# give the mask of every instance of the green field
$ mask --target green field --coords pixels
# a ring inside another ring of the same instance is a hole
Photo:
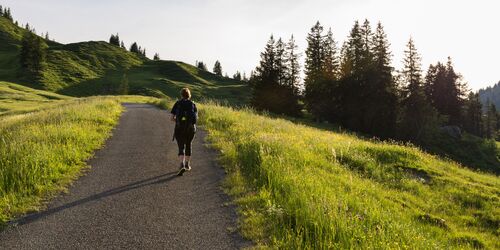
[[[228,192],[234,196],[240,208],[243,234],[264,246],[282,249],[326,249],[333,248],[348,249],[385,248],[424,249],[479,248],[500,249],[500,182],[497,176],[474,172],[449,161],[427,154],[414,147],[366,140],[348,134],[334,133],[256,114],[249,110],[235,110],[214,105],[202,105],[200,116],[214,146],[222,152],[222,160],[229,175],[226,181]]]

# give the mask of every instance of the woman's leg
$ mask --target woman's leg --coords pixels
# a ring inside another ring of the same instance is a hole
[[[190,133],[188,133],[188,135],[186,139],[185,146],[185,163],[190,169],[190,164],[192,143],[195,134],[194,131],[190,131]]]
[[[179,133],[182,131],[176,131],[176,139],[178,147],[178,158],[181,164],[181,166],[182,168],[185,164],[185,135],[184,137],[182,133]]]

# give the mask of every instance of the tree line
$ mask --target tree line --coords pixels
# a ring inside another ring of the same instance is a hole
[[[261,59],[250,79],[250,83],[253,88],[252,106],[259,110],[267,110],[275,113],[298,116],[302,115],[304,109],[318,121],[326,121],[339,124],[349,129],[383,138],[392,138],[420,142],[428,139],[441,127],[458,127],[475,135],[493,138],[498,130],[496,108],[492,104],[483,115],[482,105],[477,94],[470,91],[459,73],[455,71],[451,58],[447,59],[446,63],[438,62],[429,66],[425,75],[422,69],[421,58],[413,39],[409,39],[404,52],[403,67],[397,71],[392,65],[392,56],[388,39],[383,26],[379,21],[373,30],[369,20],[363,22],[355,21],[345,42],[339,47],[330,27],[327,31],[318,21],[310,30],[307,36],[307,47],[305,51],[304,79],[302,84],[300,77],[299,53],[293,37],[286,43],[280,38],[276,41],[272,35],[261,53]]]

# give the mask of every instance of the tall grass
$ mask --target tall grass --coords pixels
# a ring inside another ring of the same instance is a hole
[[[67,184],[77,177],[82,169],[86,167],[85,162],[104,142],[117,122],[122,109],[119,102],[110,98],[87,98],[70,100],[40,111],[26,114],[7,116],[0,119],[0,225],[14,216],[37,208],[43,199],[64,189]]]
[[[352,135],[335,133],[300,125],[281,119],[274,119],[258,115],[249,110],[236,110],[211,104],[201,105],[200,112],[201,123],[209,132],[209,139],[221,152],[221,159],[229,174],[225,184],[228,190],[235,198],[240,208],[242,233],[262,246],[285,249],[382,249],[489,248],[500,248],[500,204],[499,200],[500,188],[498,177],[471,171],[451,162],[425,153],[414,147],[359,139]]]

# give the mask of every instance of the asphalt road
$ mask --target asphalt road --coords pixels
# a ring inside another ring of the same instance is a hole
[[[175,176],[178,169],[176,144],[171,141],[173,125],[169,120],[168,112],[149,105],[139,104],[125,104],[126,109],[113,133],[103,149],[97,151],[94,158],[89,161],[92,168],[72,185],[68,192],[50,201],[46,210],[28,215],[14,222],[6,229],[0,233],[0,249],[236,249],[251,245],[236,232],[236,215],[234,207],[229,205],[230,201],[220,188],[220,183],[225,173],[216,163],[216,153],[204,145],[204,131],[199,131],[194,141],[192,166],[193,170],[180,177]]]

